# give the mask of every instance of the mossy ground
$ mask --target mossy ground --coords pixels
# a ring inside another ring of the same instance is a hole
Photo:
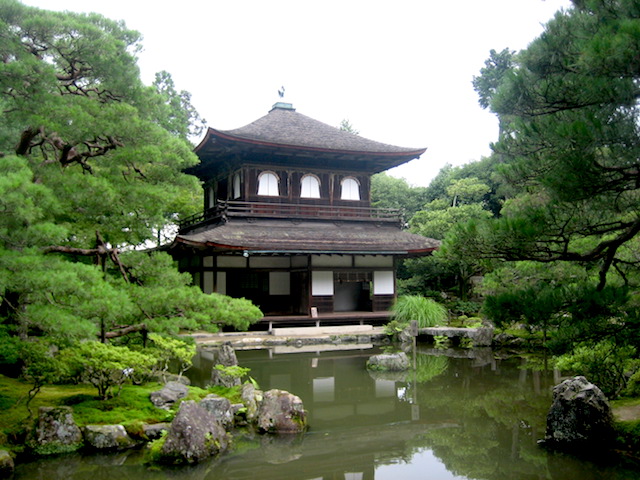
[[[0,375],[0,448],[18,449],[39,408],[43,406],[60,406],[65,405],[73,407],[74,419],[78,425],[119,423],[123,425],[141,423],[152,423],[170,420],[172,413],[155,407],[149,400],[150,392],[159,388],[159,384],[150,384],[143,386],[125,386],[118,397],[107,400],[98,400],[95,388],[89,385],[53,385],[43,387],[30,404],[31,415],[26,405],[30,384],[18,380]]]
[[[108,400],[98,399],[96,389],[90,385],[48,385],[43,387],[30,404],[31,416],[26,406],[30,384],[0,374],[0,449],[19,451],[28,429],[40,406],[59,406],[64,405],[73,407],[74,419],[79,426],[94,424],[123,424],[127,430],[139,433],[144,423],[170,422],[177,410],[169,411],[155,407],[151,402],[149,396],[152,391],[158,390],[161,386],[157,383],[151,383],[139,386],[135,385],[125,385],[119,396]],[[190,387],[189,395],[185,400],[199,400],[212,392],[229,398],[232,403],[238,403],[240,399],[240,386],[229,389],[222,387],[213,387],[209,389]]]
[[[149,398],[150,393],[161,388],[160,383],[150,383],[143,385],[125,385],[119,396],[106,400],[99,399],[95,388],[90,385],[45,385],[30,403],[31,415],[26,405],[31,384],[0,374],[0,449],[19,451],[28,429],[32,424],[32,419],[37,413],[39,407],[46,406],[50,407],[64,405],[73,407],[73,418],[79,426],[98,424],[123,424],[128,432],[135,436],[142,436],[142,424],[149,423],[170,422],[177,410],[178,404],[170,411],[155,407]],[[228,398],[233,403],[241,403],[241,386],[231,388],[213,387],[206,389],[191,386],[186,400],[199,400],[212,393]]]

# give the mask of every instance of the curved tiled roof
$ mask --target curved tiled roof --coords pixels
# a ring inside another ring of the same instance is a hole
[[[213,248],[217,250],[238,250],[257,251],[261,253],[321,252],[326,253],[360,253],[406,255],[426,254],[438,248],[440,241],[403,231],[393,225],[383,225],[366,222],[359,223],[317,222],[294,222],[283,220],[235,221],[207,227],[201,230],[177,236],[173,246],[183,245],[198,248]]]
[[[268,114],[243,127],[226,131],[211,129],[209,133],[245,141],[282,146],[291,146],[332,151],[377,154],[413,154],[417,156],[421,155],[426,149],[407,148],[395,146],[371,140],[349,132],[341,130],[296,112],[293,108],[276,105]]]

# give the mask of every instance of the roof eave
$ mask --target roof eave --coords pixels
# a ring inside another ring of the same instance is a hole
[[[183,237],[179,236],[175,238],[172,247],[176,247],[178,243],[189,247],[200,249],[212,248],[220,251],[241,252],[250,255],[294,255],[298,254],[313,255],[323,254],[344,255],[423,255],[436,251],[438,246],[417,249],[388,250],[356,249],[352,250],[336,249],[257,249],[247,246],[223,244],[214,242],[200,242],[189,240]]]

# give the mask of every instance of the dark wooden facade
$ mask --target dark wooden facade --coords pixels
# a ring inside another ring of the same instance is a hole
[[[370,194],[371,175],[419,157],[425,149],[409,149],[378,143],[334,128],[299,114],[288,104],[276,104],[268,115],[242,128],[225,132],[210,129],[196,151],[202,162],[189,171],[202,179],[204,191],[204,212],[183,221],[171,249],[182,270],[190,272],[203,291],[248,298],[258,305],[267,317],[326,318],[354,317],[353,313],[387,312],[395,297],[395,266],[398,258],[428,254],[438,246],[436,241],[401,231],[402,219],[399,211],[372,208]]]

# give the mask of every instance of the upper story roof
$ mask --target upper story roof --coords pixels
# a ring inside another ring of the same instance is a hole
[[[405,148],[374,141],[323,123],[299,113],[289,103],[276,103],[268,114],[243,127],[226,131],[209,128],[204,138],[195,150],[201,161],[200,165],[190,168],[188,172],[202,177],[228,166],[250,161],[258,157],[263,164],[265,160],[288,165],[296,164],[308,166],[320,165],[329,169],[362,171],[368,173],[377,173],[402,164],[419,157],[425,152],[426,148]]]

